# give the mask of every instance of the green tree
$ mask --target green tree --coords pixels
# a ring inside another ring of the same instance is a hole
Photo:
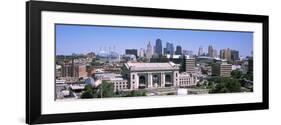
[[[231,75],[233,78],[240,79],[242,75],[242,72],[238,70],[235,70],[231,72]]]
[[[241,86],[240,82],[236,79],[230,78],[219,78],[218,81],[215,86],[210,92],[213,93],[223,93],[236,92],[240,92],[241,90]]]
[[[83,99],[92,98],[98,98],[99,97],[98,92],[98,88],[94,88],[90,85],[86,85],[84,89],[84,91],[81,95],[82,100]]]
[[[253,81],[253,73],[251,72],[249,72],[242,77],[245,78],[245,79]]]
[[[236,79],[229,79],[229,80],[226,84],[226,86],[230,92],[240,92],[241,90],[241,86],[240,82]]]
[[[102,85],[101,83],[98,87],[99,91],[97,92],[98,96],[98,97],[102,98],[111,97],[115,96],[114,89],[114,85],[111,83],[107,81],[102,81]]]
[[[82,93],[81,96],[82,99],[94,98],[94,97],[91,91],[86,91]]]
[[[124,96],[127,97],[131,97],[142,96],[146,96],[146,91],[134,90],[129,92]]]
[[[207,80],[206,82],[205,80],[203,83],[204,86],[207,86],[208,84]]]
[[[84,89],[84,91],[81,95],[82,100],[83,99],[94,98],[93,90],[92,89],[91,85],[86,85]]]

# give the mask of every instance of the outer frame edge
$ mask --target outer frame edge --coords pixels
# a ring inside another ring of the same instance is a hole
[[[97,113],[88,112],[86,113],[80,113],[60,114],[42,115],[41,113],[35,112],[34,107],[30,108],[35,104],[31,102],[35,100],[31,97],[30,93],[36,91],[30,88],[32,84],[31,81],[35,78],[31,78],[32,73],[31,70],[30,63],[34,57],[30,55],[32,50],[31,46],[33,42],[41,42],[39,41],[32,41],[33,36],[31,34],[31,29],[33,29],[35,25],[29,22],[34,19],[34,15],[30,14],[31,9],[33,6],[33,10],[39,11],[44,10],[53,10],[58,9],[54,6],[58,4],[61,5],[65,3],[52,2],[28,1],[26,4],[26,124],[43,123],[49,123],[68,122],[81,121],[100,120],[111,119],[130,118],[149,117],[153,117],[175,115],[194,114],[209,113],[230,112],[237,111],[256,110],[269,109],[268,80],[268,49],[269,35],[268,31],[269,31],[268,27],[269,23],[268,16],[255,15],[233,14],[224,13],[208,12],[191,11],[175,10],[182,13],[187,12],[203,13],[207,15],[211,13],[210,17],[214,17],[215,14],[219,14],[217,16],[223,17],[225,15],[232,15],[228,16],[227,20],[231,20],[234,16],[240,16],[244,17],[249,15],[252,21],[246,21],[246,22],[258,22],[263,23],[263,70],[263,102],[261,103],[240,104],[220,105],[210,106],[213,108],[208,109],[207,106],[199,107],[201,106],[180,108],[175,109],[171,114],[156,114],[164,111],[157,111],[157,109],[151,110],[155,115],[151,115],[145,116],[145,110],[143,110],[142,114],[135,115],[131,115],[124,117],[117,116],[111,117],[86,118],[82,118],[70,119],[72,116],[81,114],[82,116],[89,115],[94,116],[94,114],[97,115]],[[163,11],[172,11],[174,10],[157,9],[147,8],[127,7],[123,7],[126,9],[130,8],[145,9]],[[88,4],[66,3],[66,6],[77,5],[75,6],[93,6]],[[181,109],[187,109],[189,108],[190,112],[188,113],[182,111],[178,113],[174,112]],[[94,6],[98,6],[102,8],[109,8],[114,6],[110,6],[96,5],[92,5]],[[202,111],[196,111],[190,108],[201,109],[207,109]],[[37,104],[39,103],[35,103],[36,110],[42,106]],[[171,108],[169,108],[165,111],[174,110]],[[120,111],[124,113],[126,112],[130,112],[130,110],[126,111]],[[53,5],[50,9],[47,5]],[[227,107],[224,109],[218,109],[223,107]],[[63,115],[66,115],[67,118],[65,119]],[[255,21],[251,18],[257,19]],[[40,99],[35,101],[41,101]],[[102,113],[105,117],[105,113]],[[57,118],[63,118],[61,119],[55,119]],[[241,106],[246,106],[244,107],[238,107]],[[115,6],[117,8],[120,7]],[[41,29],[39,32],[41,33]],[[110,113],[110,111],[106,113]]]

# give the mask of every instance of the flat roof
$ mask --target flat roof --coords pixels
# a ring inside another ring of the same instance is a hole
[[[136,71],[151,70],[177,70],[180,68],[177,65],[171,62],[163,63],[137,63],[127,62],[129,63],[125,63],[126,68],[132,71]]]

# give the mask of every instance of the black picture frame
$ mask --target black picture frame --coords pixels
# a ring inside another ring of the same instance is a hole
[[[249,110],[268,109],[269,107],[269,82],[268,78],[269,74],[268,54],[269,42],[269,17],[262,15],[233,14],[225,13],[207,12],[191,11],[175,10],[161,9],[147,8],[127,7],[83,4],[73,3],[30,1],[26,2],[26,123],[29,124],[50,123],[67,122],[110,119],[131,118],[143,117],[162,116],[175,115],[192,114],[203,113],[224,112]],[[82,113],[54,114],[43,115],[41,112],[41,62],[42,64],[41,55],[41,11],[77,12],[82,13],[96,13],[105,14],[128,15],[140,16],[159,17],[179,18],[184,19],[204,19],[211,20],[230,21],[253,22],[262,23],[262,37],[263,55],[261,55],[263,59],[263,68],[262,103],[257,103],[227,104],[223,105],[198,106],[186,107],[175,107],[165,108],[143,109],[131,110],[113,111],[91,112]]]

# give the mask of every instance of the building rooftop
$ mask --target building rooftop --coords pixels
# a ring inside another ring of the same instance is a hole
[[[103,80],[125,80],[123,79],[121,74],[109,73],[99,73],[95,75],[97,76],[95,77],[101,78]]]
[[[145,71],[154,70],[177,70],[180,68],[177,65],[172,62],[162,63],[134,63],[128,62],[130,63],[125,63],[125,67],[130,70],[133,71],[140,71],[147,70]]]

